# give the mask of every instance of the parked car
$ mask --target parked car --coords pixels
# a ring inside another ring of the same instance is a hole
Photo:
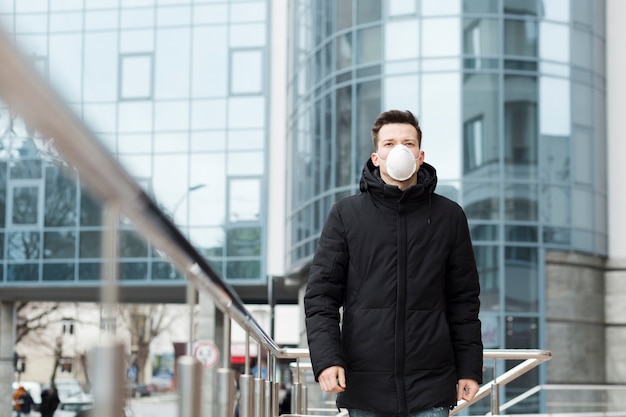
[[[78,403],[85,402],[93,402],[93,398],[91,394],[84,391],[83,387],[79,381],[74,379],[69,379],[65,380],[56,380],[55,383],[56,389],[61,403],[70,402],[74,402]]]
[[[39,411],[41,404],[41,397],[42,387],[41,383],[32,381],[14,381],[12,384],[12,389],[13,391],[17,390],[19,386],[23,386],[26,391],[28,391],[34,402],[33,407],[35,411]]]
[[[64,402],[61,402],[58,406],[52,417],[76,417],[84,410],[93,409],[93,400],[87,400],[83,399],[77,400],[68,399]]]

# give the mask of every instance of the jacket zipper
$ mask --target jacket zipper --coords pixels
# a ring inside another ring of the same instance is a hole
[[[397,222],[398,232],[398,255],[397,288],[396,321],[396,343],[395,374],[398,403],[398,413],[406,413],[405,383],[404,376],[405,331],[406,278],[407,258],[406,209],[405,204],[400,204],[398,208],[398,218]]]

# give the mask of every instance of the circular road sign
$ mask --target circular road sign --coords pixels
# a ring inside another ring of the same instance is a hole
[[[211,368],[217,364],[219,357],[219,351],[215,344],[209,341],[198,341],[195,346],[193,355],[196,360],[201,363],[203,367],[207,368]]]

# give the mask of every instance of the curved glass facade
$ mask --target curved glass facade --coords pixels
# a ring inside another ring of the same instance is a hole
[[[65,100],[164,209],[223,277],[233,283],[260,284],[266,281],[265,264],[267,166],[269,71],[269,4],[268,0],[192,2],[142,0],[134,1],[63,1],[7,0],[0,7],[0,24],[50,81]],[[0,217],[0,230],[5,281],[80,281],[100,278],[100,238],[103,228],[99,206],[75,183],[59,174],[66,169],[61,159],[47,153],[46,141],[27,129],[0,102]],[[148,245],[134,236],[131,225],[122,225],[120,279],[142,281],[180,279],[178,273]]]
[[[481,279],[483,336],[487,348],[538,348],[543,346],[545,255],[549,249],[579,252],[602,257],[607,254],[604,0],[479,0],[421,1],[341,0],[324,3],[302,0],[294,1],[291,52],[293,65],[289,80],[289,142],[292,146],[289,262],[293,269],[305,267],[312,257],[323,223],[331,205],[339,198],[357,192],[362,167],[372,151],[370,127],[379,112],[392,108],[408,109],[418,115],[424,133],[422,145],[427,161],[438,169],[438,192],[462,204],[468,216]],[[536,375],[521,383],[533,384]],[[515,386],[510,386],[507,395],[515,392]]]

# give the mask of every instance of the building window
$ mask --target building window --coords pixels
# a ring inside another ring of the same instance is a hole
[[[120,81],[119,94],[120,100],[143,100],[152,98],[153,84],[153,54],[123,54],[120,58]]]
[[[12,212],[10,216],[10,226],[17,227],[33,226],[36,227],[40,225],[40,216],[41,186],[38,184],[26,184],[22,185],[13,185],[11,188],[11,206]]]
[[[70,374],[72,373],[73,365],[73,358],[66,357],[62,357],[59,361],[59,371],[63,374]]]
[[[481,116],[464,123],[464,165],[466,173],[480,167],[484,162],[484,152],[483,117]]]
[[[62,322],[62,332],[63,334],[72,335],[74,334],[74,325],[75,323],[73,319],[63,319]]]
[[[240,49],[231,51],[230,60],[231,73],[230,82],[230,88],[231,94],[259,94],[263,92],[264,67],[263,62],[263,54],[261,49]]]

